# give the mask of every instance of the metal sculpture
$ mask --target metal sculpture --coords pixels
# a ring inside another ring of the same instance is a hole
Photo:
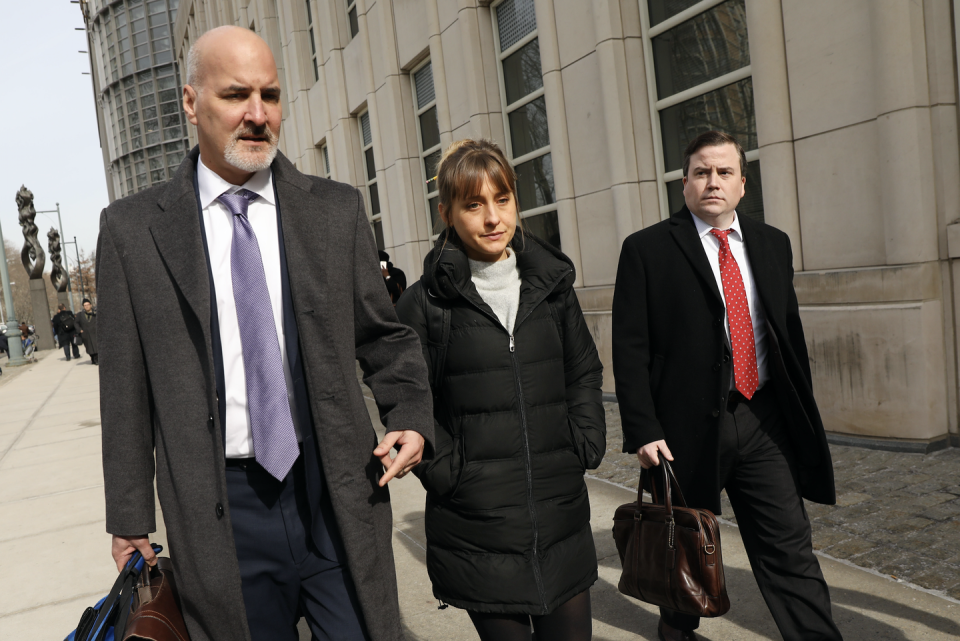
[[[50,280],[55,290],[59,293],[63,293],[67,291],[68,280],[62,264],[61,253],[61,243],[59,231],[54,227],[52,227],[48,233],[48,248],[52,265],[50,276]]]
[[[33,203],[34,195],[22,185],[16,196],[16,200],[19,211],[19,223],[22,229],[25,240],[21,253],[21,261],[31,280],[36,279],[42,279],[45,262],[45,254],[38,238],[38,229],[35,223],[36,211]]]

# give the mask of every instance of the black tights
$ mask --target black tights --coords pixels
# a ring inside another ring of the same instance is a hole
[[[589,589],[569,599],[548,615],[510,615],[481,613],[467,611],[482,641],[554,641],[590,641],[592,637],[592,622]],[[531,622],[535,636],[531,637]]]

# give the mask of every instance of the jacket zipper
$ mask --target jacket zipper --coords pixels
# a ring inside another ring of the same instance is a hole
[[[544,613],[546,610],[545,595],[539,561],[539,550],[538,546],[539,530],[533,490],[532,467],[532,458],[530,453],[525,406],[518,359],[515,350],[515,336],[509,335],[509,349],[513,366],[519,404],[524,450],[526,461],[525,467],[527,484],[527,500],[533,528],[533,535],[532,564],[540,600]]]

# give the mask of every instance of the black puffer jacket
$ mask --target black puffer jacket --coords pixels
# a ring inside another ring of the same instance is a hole
[[[545,614],[597,581],[597,560],[589,521],[590,509],[583,471],[598,467],[605,449],[605,421],[601,398],[602,366],[572,287],[576,274],[566,255],[528,235],[512,240],[523,285],[512,338],[475,289],[465,253],[442,237],[425,260],[425,275],[404,294],[396,308],[400,319],[419,333],[433,382],[433,349],[428,347],[429,338],[441,333],[427,328],[428,304],[450,309],[450,335],[439,389],[435,389],[436,455],[415,470],[428,492],[426,509],[427,565],[436,598],[459,607],[479,612]]]

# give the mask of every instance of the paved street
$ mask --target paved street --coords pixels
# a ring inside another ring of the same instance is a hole
[[[104,532],[97,369],[85,358],[67,363],[58,352],[48,352],[35,364],[10,376],[5,366],[0,385],[0,639],[61,639],[75,624],[82,610],[107,591],[116,575],[108,554],[109,536]],[[858,538],[911,551],[904,544],[880,541],[877,510],[850,510],[890,496],[884,509],[904,512],[891,520],[926,519],[923,529],[902,536],[903,541],[942,534],[957,517],[936,519],[935,505],[909,510],[941,487],[925,491],[917,485],[944,478],[923,465],[956,466],[956,456],[948,453],[902,460],[895,455],[853,450],[837,464],[844,495],[861,494],[838,509],[817,516],[816,542],[829,553],[845,541],[833,539],[828,548],[824,527],[847,535],[844,540],[854,540],[859,528],[869,535]],[[832,592],[836,619],[847,640],[945,640],[960,637],[960,604],[825,557],[821,561]],[[636,483],[636,469],[617,451],[615,406],[607,408],[611,431],[611,455],[598,474],[610,479],[588,478],[601,578],[593,590],[596,641],[655,639],[656,610],[618,594],[619,562],[609,531],[614,507],[634,499],[634,493],[620,486]],[[411,641],[446,641],[476,638],[466,614],[453,608],[437,611],[424,566],[423,492],[414,476],[391,483],[395,522],[394,545],[404,624]],[[708,641],[775,639],[780,638],[755,586],[735,525],[723,525],[724,563],[733,610],[721,619],[703,622],[700,633]],[[902,476],[911,481],[894,488],[900,480],[874,489],[868,478],[883,483]],[[929,548],[948,549],[947,539],[930,540]],[[848,555],[853,562],[869,552]],[[163,531],[154,538],[164,543]]]

